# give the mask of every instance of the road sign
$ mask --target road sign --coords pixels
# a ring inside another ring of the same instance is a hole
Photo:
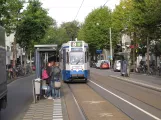
[[[97,55],[98,54],[102,54],[102,50],[96,50]]]
[[[108,56],[108,58],[112,60],[112,56]]]

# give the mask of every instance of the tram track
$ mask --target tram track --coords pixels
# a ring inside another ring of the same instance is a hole
[[[68,86],[70,90],[71,94],[72,92],[72,96],[74,100],[74,102],[75,102],[80,113],[82,118],[82,120],[88,120],[88,119],[83,109],[79,104],[79,103],[76,98],[76,97],[73,92],[72,87],[71,89],[70,84],[68,84]]]
[[[67,85],[71,92],[75,103],[77,104],[77,108],[78,108],[83,120],[95,120],[116,119],[120,119],[120,117],[125,120],[129,120],[131,119],[130,116],[129,116],[121,110],[111,103],[106,99],[96,92],[92,87],[87,84],[75,83],[69,84],[68,82],[68,85]]]
[[[95,78],[92,77],[92,79],[100,83],[106,87],[106,88],[110,88],[109,87],[113,89],[126,95],[136,100],[138,100],[138,101],[143,103],[154,108],[155,109],[161,111],[161,108],[158,108],[151,104],[144,101],[140,99],[135,96],[133,96],[117,88],[112,86],[113,85],[106,84],[100,81],[95,79]],[[117,79],[116,78],[116,80],[117,80]]]
[[[152,102],[140,99],[139,98],[136,93],[136,96],[132,95],[125,91],[123,91],[119,88],[115,87],[117,86],[111,86],[113,85],[108,83],[110,82],[107,82],[107,79],[111,79],[106,77],[105,76],[106,80],[102,80],[103,77],[99,75],[96,78],[96,74],[90,78],[92,79],[90,80],[89,80],[88,84],[91,88],[108,101],[123,112],[131,118],[133,119],[137,119],[136,118],[131,116],[133,116],[132,110],[133,111],[134,109],[138,109],[138,111],[142,110],[141,111],[149,116],[150,116],[156,119],[157,120],[159,119],[160,120],[160,110],[161,112],[160,106],[153,105],[154,101]],[[129,110],[130,109],[125,110],[123,105],[121,108],[120,103],[118,105],[118,103],[120,100],[117,102],[113,99],[117,96],[124,99],[121,101],[127,102],[126,106],[127,106],[131,105],[129,106],[134,107],[130,110]],[[159,94],[159,96],[161,95],[160,92],[158,92],[154,91],[154,95],[158,97]],[[112,94],[110,93],[113,97],[114,98],[109,97],[109,95],[105,93],[107,93],[109,92],[107,91],[112,92]],[[134,85],[132,83],[133,87],[137,86],[136,87],[135,89],[137,89],[138,86]],[[148,98],[152,100],[156,98]],[[148,90],[147,88],[140,88]],[[125,85],[127,83],[126,82],[122,82],[125,83]],[[98,85],[93,85],[96,83]],[[141,96],[144,97],[144,94]],[[120,84],[118,83],[116,82],[116,84]],[[126,87],[126,85],[124,87],[125,89]],[[118,80],[117,80],[115,81],[120,81]],[[128,111],[132,111],[131,112],[130,112]],[[98,87],[100,88],[97,88]],[[156,117],[157,116],[159,117]]]

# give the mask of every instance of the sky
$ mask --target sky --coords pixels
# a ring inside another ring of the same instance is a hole
[[[84,22],[86,16],[94,9],[104,5],[106,2],[106,7],[107,5],[110,9],[114,9],[116,4],[117,5],[118,5],[120,0],[84,0],[84,1],[80,10],[77,17],[76,16],[77,13],[80,6],[83,0],[39,0],[43,3],[43,7],[48,9],[49,15],[54,19],[55,19],[58,25],[58,26],[63,22],[67,22],[75,20],[80,21],[78,22]]]

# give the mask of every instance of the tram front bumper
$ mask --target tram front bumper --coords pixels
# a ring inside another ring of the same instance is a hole
[[[72,70],[74,71],[70,71],[70,76],[73,78],[85,78],[85,71],[79,70],[80,71],[76,71]]]

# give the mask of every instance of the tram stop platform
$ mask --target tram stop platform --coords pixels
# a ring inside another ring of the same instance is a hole
[[[26,112],[22,120],[67,120],[64,118],[66,118],[64,106],[62,98],[60,99],[42,99],[35,104],[36,103],[31,104],[29,108]]]

